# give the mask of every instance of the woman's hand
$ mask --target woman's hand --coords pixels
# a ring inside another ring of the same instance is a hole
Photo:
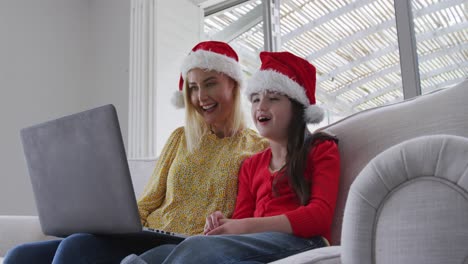
[[[206,222],[204,228],[204,234],[206,235],[207,233],[221,225],[221,222],[219,222],[223,219],[227,219],[224,216],[220,211],[217,211],[211,214],[206,218]]]

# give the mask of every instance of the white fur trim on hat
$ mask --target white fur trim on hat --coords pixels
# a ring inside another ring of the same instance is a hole
[[[176,91],[173,95],[171,99],[171,103],[178,109],[184,108],[185,106],[184,98],[183,93],[182,91]]]
[[[266,91],[275,91],[286,95],[302,104],[305,108],[305,118],[306,123],[320,123],[323,119],[324,112],[319,106],[311,105],[303,87],[283,74],[273,70],[265,70],[256,72],[249,81],[248,86],[245,93],[250,101],[251,95],[255,93],[260,93]]]
[[[323,120],[324,116],[324,112],[322,108],[316,105],[310,105],[305,109],[304,114],[304,120],[309,124],[315,124],[319,123]]]
[[[186,78],[188,71],[195,68],[213,70],[227,75],[234,79],[238,83],[240,88],[244,86],[242,85],[244,84],[242,71],[240,65],[236,60],[225,55],[209,51],[203,50],[198,50],[191,53],[183,60],[181,71],[183,77]]]

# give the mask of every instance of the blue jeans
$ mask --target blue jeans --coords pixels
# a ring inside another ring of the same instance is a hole
[[[119,263],[126,256],[130,254],[140,254],[154,247],[167,243],[176,243],[173,241],[168,241],[161,238],[154,234],[143,232],[120,235],[108,235],[74,234],[62,240],[56,240],[31,243],[20,245],[14,248],[7,253],[4,260],[4,264],[12,264],[35,263],[39,264],[46,263],[60,264],[91,263]]]
[[[306,239],[283,233],[275,232],[266,232],[264,233],[259,233],[239,235],[199,236],[190,237],[177,245],[162,245],[146,252],[140,256],[144,260],[148,263],[203,263],[207,264],[214,263],[220,264],[235,263],[262,263],[274,261],[295,254],[312,249],[327,246],[322,237],[317,237]]]

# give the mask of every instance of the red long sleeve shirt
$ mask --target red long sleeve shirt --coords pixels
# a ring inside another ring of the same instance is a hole
[[[334,141],[328,140],[317,144],[309,152],[304,176],[311,181],[309,204],[301,205],[294,191],[289,185],[287,177],[283,177],[281,181],[276,182],[276,196],[273,192],[272,185],[274,178],[283,172],[270,173],[269,166],[272,154],[270,148],[249,158],[244,161],[240,170],[237,200],[235,209],[232,218],[237,219],[251,217],[264,217],[284,214],[290,222],[294,235],[304,237],[323,236],[330,241],[331,227],[337,197],[340,167],[338,146]]]

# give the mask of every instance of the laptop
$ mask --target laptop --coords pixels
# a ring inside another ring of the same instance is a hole
[[[62,237],[75,233],[110,234],[124,234],[150,231],[176,241],[181,241],[187,236],[161,230],[143,228],[140,221],[137,205],[116,111],[112,104],[100,107],[67,116],[23,129],[20,133],[26,160],[32,185],[40,222],[43,234]]]

